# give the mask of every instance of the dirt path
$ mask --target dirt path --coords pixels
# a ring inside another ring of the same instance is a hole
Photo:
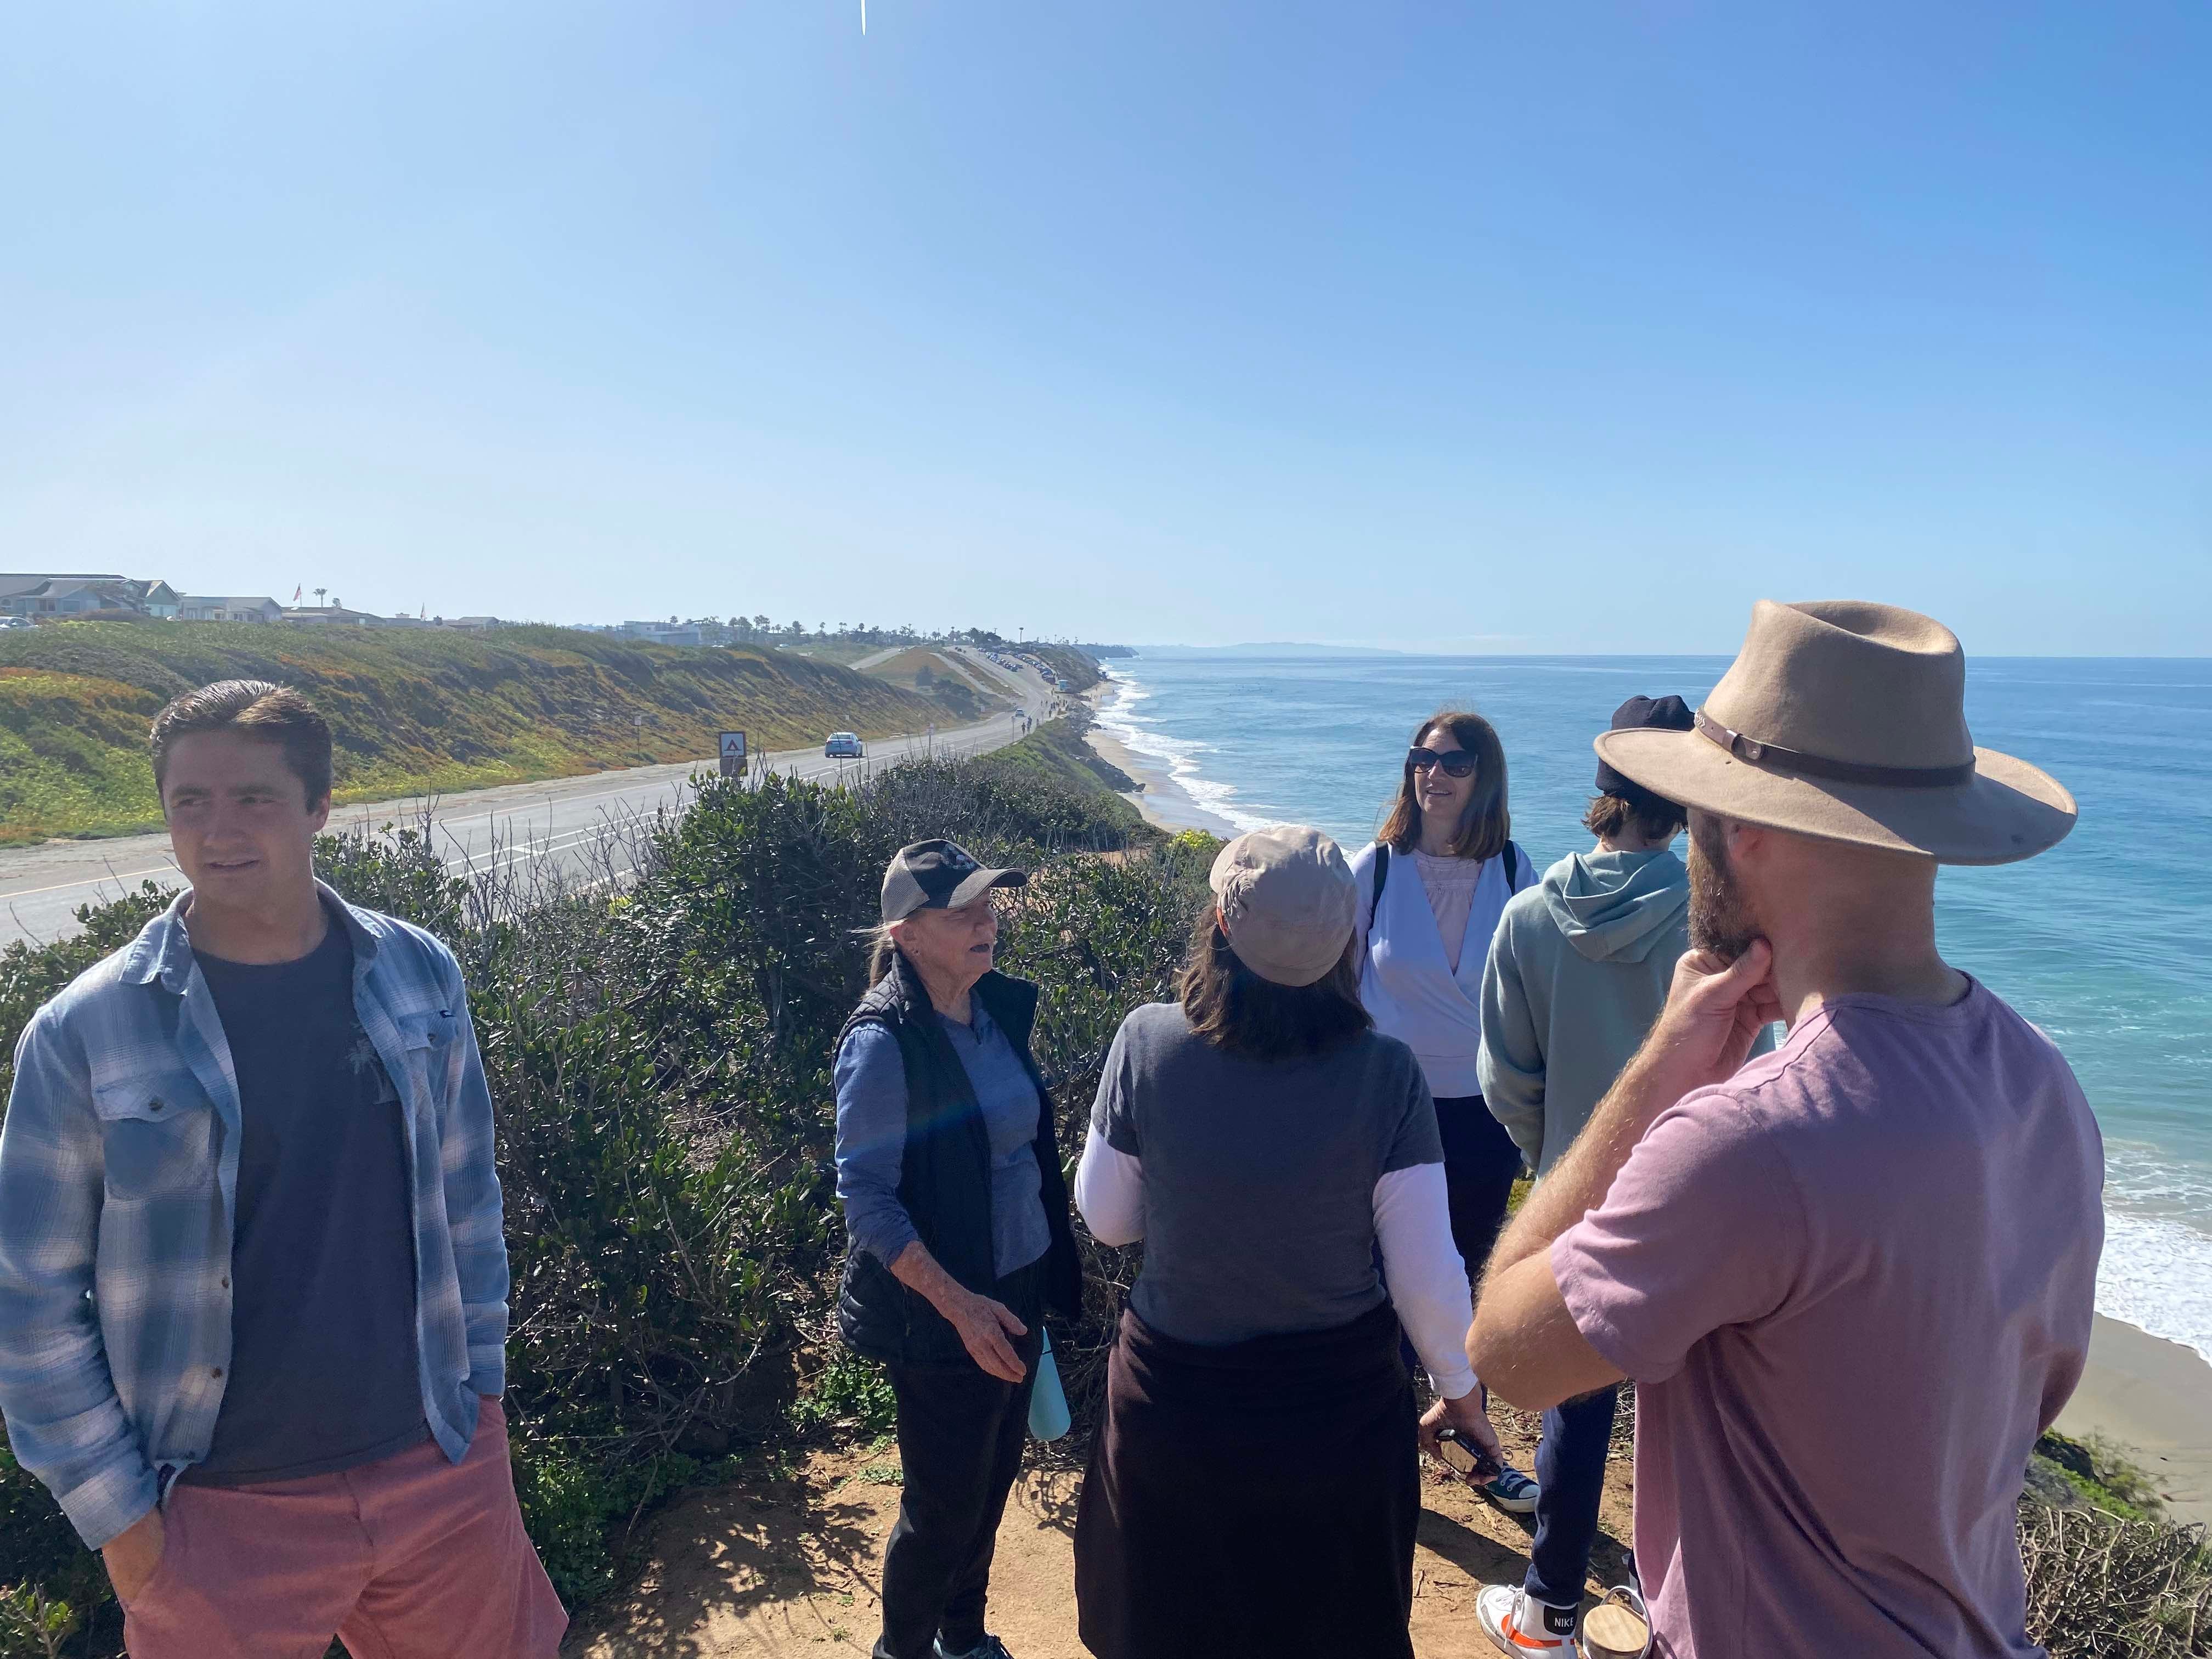
[[[899,1498],[896,1449],[817,1455],[787,1479],[697,1493],[661,1517],[647,1572],[629,1594],[580,1622],[563,1652],[592,1659],[781,1659],[785,1655],[867,1654],[879,1626],[875,1575]],[[1518,1581],[1525,1570],[1528,1524],[1479,1502],[1467,1489],[1432,1468],[1424,1486],[1413,1632],[1419,1659],[1474,1659],[1496,1652],[1474,1620],[1474,1597],[1483,1582]],[[1065,1470],[1026,1471],[1000,1531],[992,1585],[992,1626],[1018,1659],[1085,1659],[1075,1635],[1072,1542],[1079,1475]],[[1609,1471],[1595,1584],[1617,1582],[1630,1514],[1627,1468],[1619,1458]],[[1500,1424],[1519,1467],[1530,1468],[1533,1450],[1526,1423]]]

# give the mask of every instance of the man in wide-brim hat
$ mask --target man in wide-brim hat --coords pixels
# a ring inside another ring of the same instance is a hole
[[[2031,1446],[2072,1393],[2085,1364],[2101,1237],[2101,1142],[2072,1072],[2049,1039],[1936,951],[1932,898],[1938,865],[2009,863],[2054,846],[2075,821],[2073,798],[2032,764],[1973,745],[1963,715],[1964,654],[1951,632],[1923,616],[1877,604],[1759,602],[1741,653],[1686,730],[1614,730],[1596,739],[1603,761],[1632,782],[1691,809],[1691,941],[1651,1037],[1498,1245],[1469,1336],[1470,1358],[1491,1389],[1523,1407],[1546,1407],[1627,1377],[1638,1382],[1637,1553],[1661,1650],[1671,1655],[2026,1655],[2024,1589],[2013,1516]],[[1790,1034],[1774,1054],[1744,1064],[1756,1033],[1778,1018]]]

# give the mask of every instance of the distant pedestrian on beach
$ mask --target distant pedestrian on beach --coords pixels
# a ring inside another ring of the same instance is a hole
[[[1964,656],[1954,636],[1925,616],[1869,603],[1758,604],[1744,648],[1688,732],[1631,728],[1599,738],[1601,758],[1638,786],[1691,809],[1691,942],[1653,1034],[1500,1240],[1468,1340],[1475,1365],[1505,1399],[1537,1409],[1633,1377],[1638,1385],[1637,1547],[1660,1650],[1670,1656],[2031,1656],[2014,1510],[2032,1444],[2071,1395],[2086,1362],[2102,1231],[2100,1134],[2074,1075],[2049,1039],[1936,951],[1933,900],[1938,864],[2003,864],[2045,851],[2073,827],[2074,799],[2039,769],[1972,744],[1963,714]],[[1791,1033],[1776,1054],[1741,1065],[1760,1029],[1778,1016]]]
[[[902,848],[884,872],[871,988],[848,1021],[836,1048],[836,1169],[850,1239],[838,1312],[842,1338],[856,1351],[887,1362],[896,1404],[904,1490],[882,1569],[883,1626],[873,1659],[1007,1659],[1004,1647],[986,1628],[988,1589],[997,1529],[1018,1469],[1048,1308],[1071,1317],[1079,1310],[1080,1280],[1051,1100],[1030,1047],[1038,989],[993,969],[999,923],[994,890],[1027,882],[1022,871],[987,868],[951,841],[928,840]]]
[[[1489,945],[1509,899],[1536,880],[1528,857],[1511,839],[1508,775],[1504,747],[1490,722],[1474,713],[1442,710],[1421,724],[1401,763],[1401,784],[1378,836],[1351,860],[1358,893],[1355,934],[1360,997],[1378,1030],[1413,1048],[1434,1100],[1443,1144],[1454,1242],[1469,1275],[1479,1279],[1523,1166],[1522,1152],[1481,1098],[1479,1067],[1482,1027],[1480,990]],[[1508,1466],[1485,1489],[1492,1501],[1516,1514],[1535,1508],[1537,1484]]]
[[[1505,906],[1482,981],[1481,1095],[1540,1181],[1560,1162],[1660,1014],[1677,962],[1688,948],[1689,872],[1670,848],[1687,821],[1682,806],[1645,790],[1601,761],[1583,825],[1598,838],[1593,851],[1569,854]],[[1545,1411],[1537,1469],[1536,1529],[1522,1584],[1486,1586],[1478,1597],[1479,1620],[1495,1644],[1509,1654],[1576,1656],[1580,1606],[1594,1543],[1619,1391],[1608,1386]],[[1691,730],[1692,715],[1680,696],[1632,697],[1613,714],[1612,729]]]
[[[491,1108],[459,967],[445,945],[417,927],[346,902],[313,877],[312,848],[330,811],[333,743],[325,720],[301,693],[264,682],[228,680],[179,696],[160,712],[150,733],[154,777],[188,892],[34,1015],[22,1035],[0,1150],[0,1403],[13,1453],[51,1488],[86,1544],[103,1551],[133,1659],[297,1659],[338,1639],[362,1659],[553,1659],[567,1620],[519,1515],[501,1406],[508,1283]]]
[[[1312,829],[1279,828],[1240,836],[1222,850],[1210,872],[1216,902],[1200,920],[1174,1002],[1141,1006],[1125,1019],[1107,1056],[1077,1182],[1078,1203],[1093,1235],[1107,1244],[1144,1243],[1143,1264],[1109,1360],[1107,1408],[1079,1499],[1075,1544],[1079,1634],[1098,1659],[1212,1659],[1246,1655],[1407,1659],[1419,1486],[1416,1447],[1447,1425],[1492,1456],[1498,1450],[1461,1345],[1470,1289],[1450,1238],[1442,1147],[1427,1088],[1406,1045],[1375,1032],[1356,995],[1353,878],[1336,843]],[[1401,1349],[1401,1320],[1430,1370],[1438,1401],[1419,1423]]]

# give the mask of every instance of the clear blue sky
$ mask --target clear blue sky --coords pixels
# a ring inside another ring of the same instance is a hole
[[[859,3],[178,4],[15,8],[0,29],[0,568],[118,568],[207,592],[331,590],[354,606],[579,620],[766,611],[779,619],[969,623],[1134,641],[1320,640],[1431,648],[1732,650],[1753,597],[1873,596],[1933,611],[1978,652],[2212,653],[2212,10],[2201,4],[1458,4],[874,0],[862,38]]]

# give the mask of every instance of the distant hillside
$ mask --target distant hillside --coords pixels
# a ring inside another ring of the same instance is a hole
[[[1090,810],[1121,833],[1137,841],[1157,841],[1161,836],[1120,793],[1137,787],[1136,782],[1097,754],[1083,738],[1090,720],[1081,713],[1043,723],[1018,742],[978,758],[973,764],[980,770],[994,773],[1047,793],[1063,790],[1088,803]]]
[[[858,672],[933,699],[953,718],[965,723],[979,720],[1012,706],[1012,699],[1002,695],[1003,682],[994,682],[986,671],[963,662],[956,653],[919,645],[873,660],[866,659]]]
[[[222,678],[266,678],[311,693],[334,726],[340,800],[477,787],[614,768],[712,757],[720,728],[744,728],[756,750],[813,744],[836,728],[879,737],[945,722],[945,705],[836,665],[758,647],[665,647],[550,627],[516,627],[484,635],[205,623],[144,625],[89,623],[0,632],[0,843],[59,836],[118,834],[159,826],[160,814],[144,754],[150,717],[176,693]]]
[[[1060,677],[1065,690],[1079,693],[1097,684],[1104,677],[1100,673],[1098,661],[1081,647],[1030,641],[1018,647],[1046,661]]]

